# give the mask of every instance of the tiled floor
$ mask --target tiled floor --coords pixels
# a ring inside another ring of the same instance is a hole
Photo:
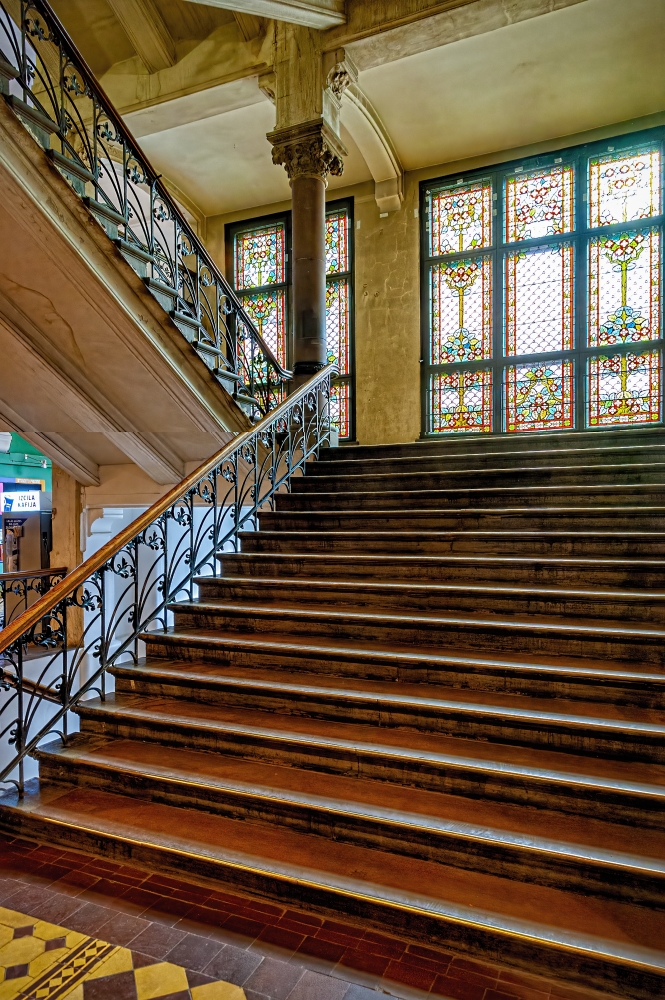
[[[175,990],[166,995],[147,990],[143,996],[165,996],[165,1000],[197,1000],[198,988],[206,986],[206,1000],[253,1000],[385,1000],[385,994],[407,1000],[587,1000],[601,995],[583,993],[537,978],[458,958],[440,950],[421,947],[359,927],[245,897],[77,853],[9,839],[0,844],[0,906],[121,947],[126,967],[121,993],[117,977],[98,977],[92,990],[79,993],[81,1000],[136,1000],[136,970],[156,968],[160,962],[184,971],[185,979],[173,972]],[[10,979],[0,983],[0,1000],[10,998]],[[79,1000],[78,994],[69,992],[70,1000]]]

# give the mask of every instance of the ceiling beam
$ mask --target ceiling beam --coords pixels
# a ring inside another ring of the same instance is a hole
[[[393,143],[384,125],[375,109],[363,92],[357,82],[352,82],[345,91],[341,111],[341,119],[357,145],[371,173],[375,183],[375,198],[380,214],[399,210],[403,200],[403,170]]]
[[[174,41],[154,0],[107,0],[138,55],[151,74],[174,65],[177,59]]]
[[[249,41],[259,36],[263,29],[263,23],[262,19],[252,14],[235,11],[234,16],[241,34],[245,41]]]
[[[60,434],[39,432],[21,415],[14,410],[4,401],[0,400],[0,421],[8,426],[72,476],[80,483],[87,486],[100,486],[99,468],[94,462]]]
[[[208,5],[266,18],[299,24],[318,29],[325,29],[345,23],[345,0],[190,0],[190,2],[202,2]]]

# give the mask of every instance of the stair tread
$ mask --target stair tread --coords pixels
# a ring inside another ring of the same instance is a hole
[[[516,474],[530,472],[543,474],[567,472],[576,473],[591,472],[598,473],[606,470],[619,472],[639,470],[660,472],[665,475],[665,462],[607,462],[575,465],[569,464],[506,466],[497,465],[489,468],[475,467],[460,469],[435,470],[431,474],[437,475],[458,476],[480,474],[487,475],[507,473]],[[385,472],[343,472],[332,474],[335,478],[354,479],[360,478],[403,477],[420,477],[431,473],[389,470]],[[329,467],[334,468],[332,462]],[[315,478],[326,478],[317,476]]]
[[[455,649],[447,653],[427,646],[424,653],[414,646],[395,644],[385,647],[370,641],[337,639],[333,637],[299,636],[268,632],[240,634],[211,629],[191,631],[178,627],[165,633],[144,633],[141,638],[147,642],[178,646],[209,647],[219,646],[251,650],[280,650],[320,657],[371,657],[387,663],[450,667],[485,668],[566,676],[571,678],[587,676],[600,680],[607,677],[652,683],[659,686],[665,683],[665,674],[630,669],[624,664],[617,666],[615,662],[583,658],[559,657],[531,654],[527,657],[513,658],[503,655],[500,659],[482,655],[473,650]],[[174,660],[174,669],[181,672],[192,666],[187,660]],[[162,663],[169,662],[160,657],[152,660],[153,669],[160,669]]]
[[[255,708],[223,706],[164,696],[124,694],[107,695],[106,700],[92,699],[80,704],[75,711],[84,717],[94,715],[104,717],[147,719],[199,729],[203,724],[211,731],[238,727],[258,729],[266,733],[293,732],[299,738],[326,742],[334,730],[342,740],[352,740],[357,723],[339,722],[296,714],[283,714]],[[448,701],[386,694],[381,693],[381,700],[396,706],[400,704],[426,705],[479,717],[497,716],[518,721],[556,724],[585,731],[592,726],[609,734],[629,733],[658,736],[665,735],[665,714],[629,706],[623,710],[627,717],[616,714],[620,707],[602,703],[593,705],[593,713],[583,714],[546,710],[542,703],[544,699],[527,699],[521,696],[520,701],[541,701],[540,705],[531,709],[508,703],[511,696],[488,695],[484,692],[471,692],[473,700],[456,697],[467,693],[454,689]],[[379,692],[329,688],[330,692],[348,701],[376,703]],[[371,744],[378,739],[385,744],[385,734],[393,728],[381,726],[378,737],[376,727],[361,725],[366,743]],[[299,688],[321,695],[327,693],[325,688],[316,686],[292,685],[292,693]],[[430,747],[428,733],[423,747]],[[404,744],[414,743],[407,739]]]
[[[511,556],[503,555],[483,555],[471,553],[457,554],[450,553],[438,554],[426,554],[393,553],[385,555],[377,552],[367,553],[350,553],[329,551],[324,553],[316,552],[290,552],[286,553],[274,552],[257,552],[225,553],[218,555],[218,559],[229,560],[240,557],[256,561],[287,560],[297,559],[320,564],[332,561],[349,564],[374,562],[379,565],[395,562],[405,565],[411,564],[441,566],[450,561],[459,562],[515,564],[531,564],[585,566],[628,566],[665,568],[665,558],[628,557],[623,556],[608,558],[603,557],[526,555]]]
[[[432,624],[465,626],[472,625],[476,628],[507,630],[523,629],[534,632],[541,631],[546,633],[554,630],[561,633],[591,636],[641,637],[654,640],[661,638],[665,641],[665,627],[644,627],[642,623],[631,622],[630,626],[613,624],[603,621],[595,623],[587,618],[577,619],[571,617],[564,620],[534,616],[519,618],[494,617],[486,614],[468,617],[460,614],[443,614],[439,612],[409,612],[371,611],[364,609],[360,611],[323,605],[314,608],[292,602],[263,604],[207,599],[168,605],[170,610],[185,613],[242,615],[284,620],[287,616],[296,619],[316,621],[322,619],[330,621],[398,624],[411,622],[414,626]]]
[[[289,576],[271,577],[238,577],[224,575],[217,577],[199,577],[194,581],[199,584],[217,583],[241,588],[245,587],[264,586],[273,590],[283,587],[297,588],[307,591],[333,587],[337,590],[386,592],[409,591],[422,595],[457,593],[492,594],[565,598],[590,598],[625,601],[633,604],[652,600],[658,602],[665,601],[665,590],[643,589],[626,590],[607,588],[573,588],[569,586],[552,587],[536,586],[517,586],[505,584],[444,583],[436,581],[420,582],[401,579],[357,580]]]
[[[54,826],[71,826],[135,844],[158,846],[162,849],[231,866],[267,873],[305,885],[325,886],[352,898],[380,899],[397,906],[455,920],[471,927],[489,927],[581,951],[610,956],[639,967],[665,972],[665,914],[641,906],[564,891],[406,857],[388,866],[384,851],[329,840],[322,851],[320,838],[267,824],[253,824],[177,806],[145,801],[129,796],[88,789],[53,789],[27,799],[16,808]]]
[[[516,538],[516,530],[450,529],[429,529],[425,531],[416,529],[384,530],[349,530],[345,529],[332,531],[290,530],[260,530],[260,536],[270,538],[297,537],[306,539],[310,537],[332,539],[339,537],[354,539],[375,538],[381,541],[400,537],[429,539],[450,537],[455,538]],[[614,539],[619,540],[636,538],[662,541],[665,537],[665,532],[655,531],[648,531],[554,530],[527,530],[519,529],[519,538],[533,539],[546,538],[565,539],[590,538]],[[256,537],[257,531],[239,531],[239,538],[243,539]]]
[[[553,830],[561,829],[561,814],[526,806],[480,800],[364,779],[330,774],[182,748],[165,747],[144,742],[80,734],[65,748],[59,742],[40,749],[39,758],[72,764],[85,763],[115,775],[145,775],[204,790],[229,791],[261,799],[276,799],[308,807],[459,836],[553,853],[564,856],[648,871],[665,877],[665,831],[647,830],[639,831],[629,826],[581,816],[566,816],[562,839],[553,835]]]

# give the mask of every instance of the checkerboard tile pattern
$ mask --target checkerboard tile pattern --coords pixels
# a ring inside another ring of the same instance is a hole
[[[40,947],[43,954],[54,954],[73,933],[111,944],[123,968],[106,965],[106,974],[88,978],[67,995],[67,1000],[212,1000],[386,1000],[386,996],[407,1000],[611,1000],[598,993],[578,990],[539,977],[457,957],[441,949],[421,946],[350,923],[331,919],[205,885],[58,848],[10,839],[0,844],[0,905],[31,915],[17,930],[30,937],[23,927],[42,925],[58,929]],[[20,994],[1,992],[12,980],[0,981],[0,1000],[12,1000]],[[9,968],[26,964],[19,952]],[[171,993],[154,992],[165,987]]]

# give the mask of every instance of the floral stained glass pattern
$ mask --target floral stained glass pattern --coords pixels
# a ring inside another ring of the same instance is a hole
[[[505,388],[506,410],[506,430],[510,432],[569,429],[573,427],[573,362],[560,361],[547,363],[508,367],[506,371]]]
[[[342,273],[349,270],[348,236],[348,214],[345,210],[337,213],[332,213],[326,216],[325,231],[326,273],[331,274]]]
[[[471,183],[441,190],[431,195],[431,256],[439,256],[491,246],[492,240],[492,192],[491,181],[481,180]]]
[[[593,427],[621,424],[640,424],[661,421],[661,351],[652,351],[644,354],[627,353],[608,357],[594,357],[589,360],[588,424]]]
[[[254,322],[261,336],[273,353],[277,360],[282,366],[286,366],[286,324],[285,291],[280,288],[273,291],[265,291],[243,296],[242,301],[247,313]]]
[[[490,258],[484,257],[471,260],[458,260],[449,264],[436,265],[431,271],[431,330],[432,364],[442,364],[491,358],[492,346],[492,264]]]
[[[612,153],[591,159],[589,163],[589,225],[594,227],[637,220],[660,214],[661,210],[661,158],[659,148],[653,148]]]
[[[552,234],[571,232],[574,227],[574,172],[571,166],[557,166],[553,168],[512,175],[506,179],[505,200],[505,239],[507,243],[528,239],[542,238]]]
[[[338,435],[340,439],[349,437],[350,433],[350,386],[347,382],[338,384],[332,386],[330,400],[330,415],[331,425],[338,430]]]
[[[349,291],[347,279],[338,279],[333,281],[329,281],[326,288],[326,323],[327,345],[327,360],[337,364],[340,374],[348,374],[350,369],[349,364]]]
[[[589,346],[602,346],[660,338],[661,258],[661,236],[657,229],[636,233],[624,233],[592,240],[589,246]]]
[[[544,353],[572,348],[574,327],[574,252],[572,246],[560,244],[506,256],[505,266],[505,354],[511,356]]]
[[[285,279],[285,229],[282,223],[276,225],[238,234],[235,240],[235,288],[242,289],[283,283]]]
[[[431,432],[462,432],[466,431],[487,432],[492,431],[492,370],[467,370],[432,375],[430,386],[430,396]]]

